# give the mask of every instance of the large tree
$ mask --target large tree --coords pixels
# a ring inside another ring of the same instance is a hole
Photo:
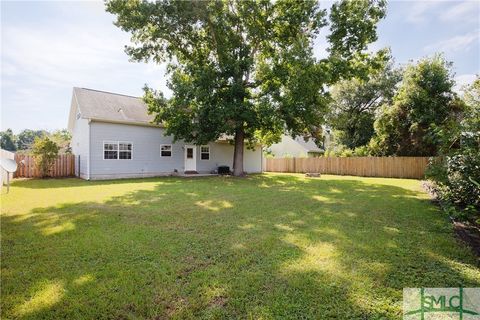
[[[332,89],[332,101],[328,118],[328,123],[335,131],[334,138],[341,144],[351,149],[367,145],[374,134],[375,111],[384,103],[391,104],[397,85],[401,79],[401,74],[400,70],[393,67],[393,62],[391,59],[385,66],[377,71],[370,74],[367,79],[355,78],[343,80],[336,84]]]
[[[12,130],[10,129],[5,130],[7,131],[0,132],[0,145],[1,149],[2,149],[10,151],[16,151],[15,135],[14,135]]]
[[[417,156],[432,156],[437,155],[444,136],[443,132],[453,123],[457,122],[457,118],[464,106],[453,91],[454,82],[451,67],[451,63],[446,61],[440,54],[430,58],[421,59],[417,64],[411,64],[406,67],[401,85],[391,105],[385,104],[380,109],[375,124],[376,135],[372,140],[370,146],[373,152],[380,155]]]
[[[155,2],[144,0],[111,0],[106,2],[107,10],[117,16],[115,25],[132,34],[132,46],[127,46],[126,51],[134,60],[143,61],[168,62],[169,86],[173,93],[172,99],[165,99],[161,92],[145,87],[145,99],[150,111],[156,115],[155,122],[165,124],[167,134],[186,141],[201,144],[214,141],[223,135],[234,137],[234,175],[243,175],[244,142],[253,147],[260,138],[268,143],[276,140],[285,131],[293,135],[318,136],[326,112],[328,96],[326,87],[341,79],[368,72],[376,60],[366,54],[367,44],[376,40],[376,23],[385,15],[385,2],[380,0],[341,1],[332,5],[330,14],[329,57],[318,61],[313,56],[313,39],[327,23],[326,10],[321,10],[317,1],[267,1],[178,1],[170,0]]]
[[[34,142],[35,138],[39,137],[39,138],[49,134],[48,132],[44,130],[40,130],[24,129],[18,134],[17,139],[17,149],[20,150],[27,150],[31,148]]]

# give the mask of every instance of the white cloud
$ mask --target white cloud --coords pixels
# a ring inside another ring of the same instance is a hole
[[[111,24],[111,18],[103,10],[103,3],[75,3],[71,5],[54,4],[56,10],[65,10],[50,23],[41,24],[25,23],[17,19],[12,23],[2,23],[1,56],[2,68],[1,95],[1,127],[11,127],[16,131],[29,127],[39,127],[53,129],[65,126],[69,108],[72,87],[79,86],[133,95],[142,95],[141,89],[145,83],[164,91],[168,97],[170,93],[166,86],[165,65],[160,65],[130,62],[128,57],[123,51],[124,45],[129,43],[129,36]],[[73,10],[82,12],[72,16]],[[20,111],[23,115],[21,120],[17,117]]]
[[[429,0],[431,1],[419,1],[413,2],[405,18],[409,22],[417,24],[421,23],[426,22],[431,15],[431,10],[440,5],[442,1]]]
[[[457,4],[442,12],[440,19],[447,22],[454,21],[461,21],[464,23],[467,21],[474,21],[479,22],[480,5],[480,1],[464,1]]]
[[[444,40],[438,42],[430,45],[428,45],[423,48],[426,52],[430,53],[435,52],[446,52],[465,51],[469,50],[475,43],[478,45],[479,34],[478,29],[477,31],[471,32],[463,35],[455,36],[451,38]]]

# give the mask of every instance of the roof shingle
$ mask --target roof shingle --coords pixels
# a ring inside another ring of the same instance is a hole
[[[151,124],[155,116],[148,114],[147,106],[141,98],[119,94],[84,88],[75,87],[74,91],[81,114],[82,118],[97,120],[131,123],[142,124]]]

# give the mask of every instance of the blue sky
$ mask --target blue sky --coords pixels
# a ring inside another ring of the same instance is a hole
[[[72,86],[84,87],[138,96],[142,94],[141,89],[146,82],[151,86],[165,90],[164,66],[130,62],[122,49],[129,41],[129,36],[112,25],[113,17],[104,11],[103,2],[17,1],[1,1],[1,129],[12,128],[16,133],[25,128],[31,128],[52,130],[66,127],[71,97]],[[458,86],[472,81],[480,71],[480,1],[389,1],[387,17],[378,25],[379,40],[371,45],[372,51],[384,47],[390,47],[396,62],[401,64],[443,51],[448,60],[453,61]],[[321,36],[315,43],[315,54],[320,57],[325,55],[326,42]],[[324,2],[321,6],[328,7],[332,2]]]

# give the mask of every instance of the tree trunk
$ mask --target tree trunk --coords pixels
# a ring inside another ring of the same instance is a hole
[[[235,134],[234,158],[234,168],[233,175],[236,176],[243,176],[244,174],[243,164],[244,138],[244,129],[242,128],[237,128]]]

